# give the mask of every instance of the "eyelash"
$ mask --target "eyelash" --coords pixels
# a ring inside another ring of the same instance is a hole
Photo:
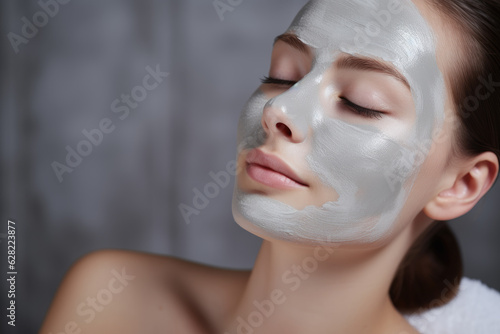
[[[286,80],[281,79],[265,76],[261,79],[260,78],[261,83],[266,84],[271,84],[285,86],[292,86],[296,84],[297,82],[298,81]]]
[[[347,99],[343,97],[339,97],[341,101],[342,104],[360,115],[372,118],[381,119],[383,114],[383,112],[377,111],[372,109],[366,108],[360,106],[355,104]]]
[[[341,103],[353,111],[362,116],[372,118],[381,119],[383,112],[367,108],[362,107],[352,102],[344,97],[340,97]],[[261,83],[266,84],[271,84],[283,86],[291,86],[295,85],[298,81],[286,80],[265,76],[261,79]]]

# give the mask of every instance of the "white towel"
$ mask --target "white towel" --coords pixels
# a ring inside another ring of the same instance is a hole
[[[447,304],[419,314],[404,315],[410,324],[416,328],[421,334],[500,334],[500,293],[495,290],[488,287],[477,280],[463,278],[461,282],[459,291],[456,297]]]

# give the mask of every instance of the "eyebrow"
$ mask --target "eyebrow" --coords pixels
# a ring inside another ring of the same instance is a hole
[[[307,45],[306,45],[294,34],[288,33],[284,33],[284,34],[277,36],[274,41],[274,44],[279,41],[282,41],[288,44],[294,48],[305,54],[309,54],[310,51]]]
[[[408,82],[402,74],[391,65],[390,65],[385,62],[371,58],[352,55],[348,54],[343,55],[337,60],[335,65],[337,69],[343,69],[360,70],[376,72],[388,75],[403,83],[408,89],[411,89]],[[282,41],[303,53],[308,54],[310,51],[307,45],[302,42],[295,34],[290,33],[286,33],[275,37],[274,44],[279,41]]]

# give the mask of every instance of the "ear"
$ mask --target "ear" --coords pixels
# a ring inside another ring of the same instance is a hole
[[[492,186],[497,176],[499,168],[499,162],[497,156],[491,152],[485,152],[471,158],[466,158],[461,160],[459,168],[454,171],[448,183],[423,209],[425,214],[432,219],[437,220],[448,220],[456,218],[465,214],[471,210],[475,205]]]

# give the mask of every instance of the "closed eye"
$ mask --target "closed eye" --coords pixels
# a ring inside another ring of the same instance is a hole
[[[353,111],[362,116],[367,117],[373,118],[380,119],[382,118],[383,112],[363,107],[356,104],[344,97],[340,97],[341,103],[348,108]],[[283,86],[290,87],[296,84],[298,81],[280,79],[272,77],[265,76],[260,80],[264,84],[270,84],[279,86]]]
[[[362,116],[367,117],[379,119],[381,119],[384,113],[379,111],[363,107],[360,106],[343,97],[340,97],[341,103],[347,107],[351,110]]]
[[[296,81],[280,79],[272,77],[265,76],[261,79],[261,83],[266,84],[270,84],[282,86],[286,86],[290,87],[296,84],[298,82]]]

